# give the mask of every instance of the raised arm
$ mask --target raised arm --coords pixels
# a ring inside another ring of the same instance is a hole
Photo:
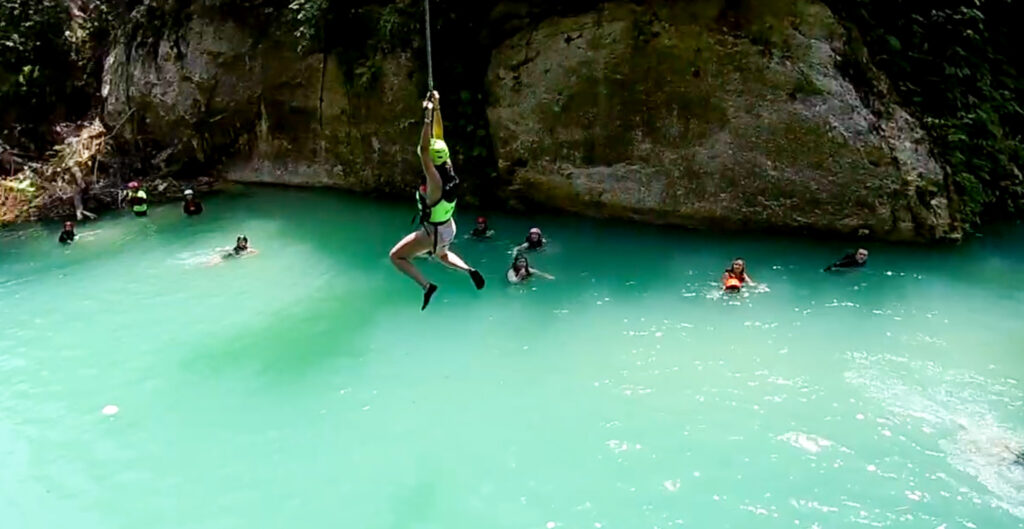
[[[424,115],[424,125],[421,133],[420,144],[420,151],[421,161],[427,181],[427,200],[432,203],[440,199],[443,185],[441,178],[434,165],[430,153],[430,143],[432,138],[433,124],[436,109],[438,109],[437,99],[437,93],[433,92],[423,101]]]

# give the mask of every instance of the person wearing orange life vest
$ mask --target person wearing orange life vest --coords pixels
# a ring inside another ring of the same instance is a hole
[[[461,258],[448,249],[456,234],[454,215],[459,181],[455,174],[448,148],[444,141],[433,137],[435,118],[439,121],[439,96],[433,90],[423,102],[424,116],[424,125],[421,133],[419,149],[421,162],[426,178],[426,184],[421,186],[416,195],[419,212],[420,228],[409,234],[393,247],[389,254],[390,259],[395,268],[414,280],[423,290],[423,301],[421,310],[425,310],[438,287],[426,279],[410,260],[424,254],[434,255],[441,263],[452,268],[467,272],[478,290],[484,288],[485,280],[479,272],[465,263]]]
[[[722,283],[726,291],[738,291],[745,284],[755,284],[746,272],[745,261],[741,258],[735,258],[728,269],[725,270],[722,276]]]

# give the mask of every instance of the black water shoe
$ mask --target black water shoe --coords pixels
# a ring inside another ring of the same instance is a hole
[[[432,297],[438,288],[434,283],[429,283],[427,288],[425,289],[423,299],[423,303],[421,311],[426,309]]]
[[[469,271],[469,273],[475,286],[478,290],[483,289],[485,285],[485,280],[483,276],[477,270],[473,269]]]

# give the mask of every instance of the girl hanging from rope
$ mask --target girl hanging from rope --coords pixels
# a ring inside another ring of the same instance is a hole
[[[420,228],[402,239],[390,252],[390,259],[396,268],[414,280],[424,291],[421,311],[426,308],[438,286],[426,280],[410,259],[423,254],[433,255],[445,265],[468,273],[478,290],[484,287],[485,281],[482,275],[448,249],[455,236],[456,228],[453,218],[459,181],[454,172],[448,148],[443,140],[433,137],[435,121],[440,125],[439,96],[436,91],[431,91],[423,102],[424,114],[424,123],[421,134],[419,150],[422,165],[426,178],[426,185],[421,185],[416,195],[419,211]]]

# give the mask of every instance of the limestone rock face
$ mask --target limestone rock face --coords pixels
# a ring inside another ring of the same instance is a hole
[[[231,21],[199,16],[191,20],[179,37],[162,39],[153,49],[122,40],[108,55],[104,75],[105,121],[112,124],[125,123],[118,133],[147,147],[157,172],[178,173],[194,162],[216,162],[229,179],[300,185],[323,185],[362,191],[396,192],[416,184],[421,174],[415,151],[420,122],[417,64],[401,49],[374,58],[375,69],[372,74],[357,69],[347,74],[333,55],[303,56],[296,52],[297,44],[289,35],[255,39],[249,30]]]
[[[687,3],[643,7],[612,3],[582,16],[549,19],[512,37],[494,51],[488,77],[490,123],[500,170],[513,184],[513,197],[588,214],[701,227],[738,228],[750,227],[868,234],[893,240],[932,240],[959,237],[959,229],[950,220],[943,171],[929,153],[924,133],[907,113],[888,103],[881,113],[869,110],[839,69],[845,35],[828,10],[820,4],[803,4],[776,26],[771,47],[755,36],[727,31],[708,14]]]
[[[813,0],[758,2],[745,27],[722,19],[723,7],[713,2],[606,3],[583,15],[551,16],[589,8],[580,1],[556,11],[532,0],[499,2],[491,14],[492,35],[500,35],[486,72],[487,118],[500,176],[481,191],[514,204],[548,206],[590,215],[722,229],[769,228],[802,232],[859,233],[892,240],[938,240],[960,237],[944,173],[929,152],[927,140],[915,120],[885,97],[868,96],[845,77],[850,55],[845,33],[825,7]],[[105,122],[144,154],[151,176],[188,176],[195,171],[216,171],[233,180],[336,187],[390,195],[405,193],[423,178],[416,153],[425,67],[419,43],[365,47],[371,55],[355,63],[332,54],[300,54],[294,34],[280,29],[261,32],[214,10],[196,8],[182,27],[152,44],[121,37],[107,57],[103,86]],[[421,28],[417,9],[391,10],[401,28]],[[469,92],[452,86],[448,102]],[[471,147],[455,143],[456,158]],[[456,132],[461,115],[448,123]]]

